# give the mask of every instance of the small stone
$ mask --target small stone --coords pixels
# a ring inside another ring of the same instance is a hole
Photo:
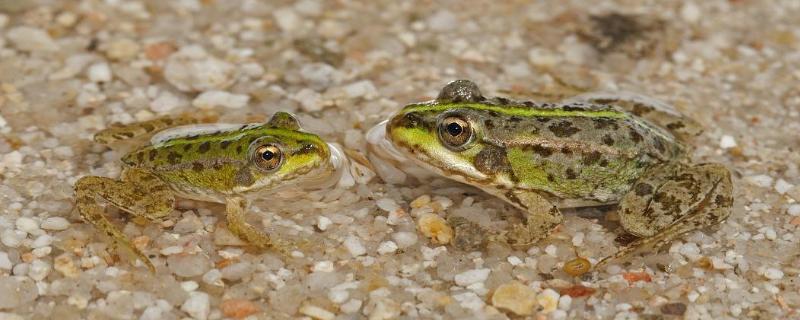
[[[193,277],[201,275],[208,271],[211,267],[211,262],[203,254],[174,254],[167,257],[167,265],[170,271],[174,274],[181,277]]]
[[[229,299],[224,301],[220,304],[220,308],[224,316],[237,319],[245,318],[258,312],[259,308],[255,304],[249,300],[241,299]]]
[[[427,24],[430,29],[434,31],[447,31],[454,30],[458,25],[458,20],[456,16],[451,12],[447,10],[440,10],[427,18]]]
[[[152,101],[150,105],[150,109],[154,112],[163,114],[168,113],[173,110],[183,105],[184,105],[183,101],[175,95],[167,91],[163,91],[156,99]]]
[[[387,212],[391,212],[400,209],[400,207],[396,202],[396,201],[390,198],[381,198],[376,201],[376,205],[381,209]]]
[[[303,88],[291,97],[292,99],[298,102],[303,110],[307,112],[314,112],[319,111],[323,109],[323,100],[321,95],[315,91],[307,88]]]
[[[418,220],[418,228],[423,235],[431,239],[431,242],[435,244],[446,244],[451,242],[454,236],[454,232],[444,219],[437,215],[430,213],[425,213]]]
[[[346,95],[350,98],[362,98],[369,99],[373,98],[377,96],[377,90],[371,81],[367,80],[363,80],[348,85],[344,87],[344,91]]]
[[[783,271],[780,270],[775,268],[766,268],[763,273],[764,277],[771,280],[777,280],[782,279],[784,275]]]
[[[233,94],[225,91],[211,90],[203,93],[193,100],[192,105],[198,108],[205,109],[211,109],[219,106],[232,109],[239,109],[244,108],[248,104],[250,97],[246,95]]]
[[[273,16],[278,26],[281,30],[285,32],[290,33],[294,31],[300,27],[302,23],[302,18],[291,8],[281,8],[274,11]]]
[[[322,90],[332,85],[340,83],[343,77],[343,74],[329,64],[321,63],[310,63],[302,66],[299,72],[301,77],[308,82],[311,87],[316,90]]]
[[[358,299],[352,299],[348,301],[348,302],[341,305],[340,308],[341,311],[347,314],[351,314],[359,311],[363,303],[363,301]]]
[[[228,265],[221,269],[223,279],[231,281],[236,281],[247,278],[252,274],[255,269],[255,267],[252,263],[244,261],[246,262],[240,262]]]
[[[299,310],[300,313],[311,317],[315,319],[326,320],[331,320],[335,318],[335,314],[331,312],[320,307],[315,306],[310,304],[303,304]]]
[[[7,253],[5,252],[0,252],[0,269],[7,270],[11,270],[13,265],[9,258]]]
[[[333,262],[329,261],[319,261],[314,264],[314,265],[312,269],[313,272],[331,272],[335,271],[334,265]]]
[[[663,314],[681,316],[686,312],[687,306],[683,303],[677,302],[679,303],[669,303],[662,305],[660,309]]]
[[[193,291],[195,292],[191,292],[189,298],[181,305],[181,310],[187,313],[195,319],[204,320],[208,318],[210,311],[210,303],[208,294],[201,292]]]
[[[329,226],[333,224],[332,220],[327,217],[323,216],[319,216],[318,219],[317,224],[317,228],[322,231],[323,231],[327,230]]]
[[[180,90],[189,92],[196,91],[203,91],[224,89],[234,83],[234,77],[233,79],[235,69],[232,64],[209,55],[201,46],[191,45],[182,48],[177,52],[168,57],[164,70],[164,75],[168,82]]]
[[[492,305],[498,308],[508,310],[518,315],[532,315],[534,306],[537,304],[536,295],[533,289],[516,281],[512,281],[512,282],[501,285],[497,288],[492,296],[491,301]]]
[[[787,213],[792,216],[800,216],[800,204],[793,204],[789,206],[787,210]]]
[[[560,295],[555,291],[548,288],[538,295],[537,295],[536,299],[542,309],[539,311],[546,314],[552,312],[557,309]]]
[[[702,13],[699,8],[695,3],[691,2],[686,2],[681,9],[680,14],[684,21],[691,23],[695,23],[699,21],[702,17]]]
[[[211,285],[218,286],[223,286],[224,284],[222,280],[222,273],[217,269],[211,269],[203,275],[202,279],[204,283]]]
[[[108,58],[115,60],[129,60],[136,57],[140,49],[139,43],[127,38],[120,38],[111,41],[107,46],[105,51]]]
[[[46,230],[59,231],[65,230],[69,228],[70,224],[68,220],[62,217],[47,217],[41,224],[41,228]]]
[[[729,135],[725,135],[721,137],[719,145],[721,149],[727,149],[732,148],[737,146],[737,143],[733,137]]]
[[[0,276],[0,292],[4,293],[0,295],[0,309],[10,309],[26,305],[34,301],[38,297],[39,291],[34,281],[24,277]]]
[[[475,269],[466,271],[455,275],[454,280],[459,286],[466,287],[473,284],[485,282],[489,275],[491,270],[487,268],[481,269]]]
[[[366,254],[366,249],[359,238],[355,236],[350,236],[346,238],[343,244],[347,250],[351,253],[351,255],[355,257],[360,256]]]
[[[397,244],[393,241],[385,241],[380,243],[377,250],[379,254],[383,255],[395,253],[398,249],[398,248]]]
[[[745,180],[754,185],[761,187],[768,187],[772,186],[773,180],[773,178],[767,175],[753,175],[755,176],[751,176],[745,177]]]
[[[145,47],[145,55],[148,59],[153,60],[162,60],[166,58],[172,54],[176,50],[175,46],[171,43],[167,42],[158,42],[149,45]]]
[[[399,316],[401,312],[400,305],[396,302],[387,298],[384,298],[377,301],[373,309],[369,314],[369,320],[384,320],[395,319]]]
[[[34,280],[39,281],[43,280],[50,272],[52,268],[50,264],[40,259],[36,259],[31,263],[31,267],[28,273],[29,277]]]
[[[18,230],[23,231],[30,234],[35,232],[39,230],[39,226],[38,223],[34,220],[30,218],[26,217],[21,217],[16,220],[16,226]]]
[[[431,203],[431,197],[428,195],[422,195],[413,200],[409,205],[412,208],[421,208]]]
[[[470,310],[475,311],[481,310],[485,305],[484,300],[479,297],[476,293],[471,291],[468,291],[463,293],[452,296],[463,307]]]
[[[392,235],[393,239],[400,248],[407,248],[417,243],[418,239],[416,234],[412,232],[407,232],[403,231],[401,232],[397,232]]]
[[[774,186],[775,190],[780,194],[783,195],[794,188],[794,186],[783,179],[778,179]]]
[[[19,26],[11,29],[7,32],[6,37],[14,44],[17,49],[24,51],[36,52],[39,51],[57,51],[59,48],[58,44],[53,40],[47,32],[41,29],[25,26]]]
[[[112,80],[112,73],[110,68],[108,64],[104,62],[99,62],[101,63],[96,63],[91,65],[87,70],[87,75],[90,81],[95,82],[108,82]]]

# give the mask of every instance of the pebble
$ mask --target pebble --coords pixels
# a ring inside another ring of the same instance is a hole
[[[309,304],[303,304],[299,310],[300,313],[311,317],[315,319],[326,320],[331,320],[335,318],[335,314],[327,310],[320,307]]]
[[[778,179],[775,184],[774,187],[777,192],[782,195],[786,194],[788,191],[792,190],[794,186],[783,179]]]
[[[201,94],[192,101],[192,105],[198,108],[205,109],[211,109],[215,107],[223,107],[233,109],[239,109],[244,108],[248,104],[250,97],[247,95],[234,94],[226,91],[210,90],[211,91],[206,91]]]
[[[341,72],[329,65],[324,63],[310,63],[312,64],[303,65],[300,69],[299,73],[301,77],[309,83],[310,87],[316,90],[321,90],[331,86],[332,85],[337,84],[342,81],[343,76]]]
[[[456,16],[451,11],[445,10],[439,10],[432,15],[427,18],[427,24],[430,29],[434,31],[447,31],[454,30],[458,25],[458,20]]]
[[[4,293],[0,295],[0,309],[9,309],[27,305],[33,301],[38,297],[39,291],[35,283],[28,278],[7,276],[0,276],[0,292]],[[7,294],[12,292],[15,294]]]
[[[491,270],[487,268],[483,268],[481,269],[475,269],[466,271],[455,275],[454,280],[459,286],[466,287],[473,284],[481,282],[485,282],[489,275]]]
[[[381,209],[387,212],[392,212],[396,210],[400,209],[400,207],[395,200],[394,200],[390,198],[381,198],[376,201],[376,205]]]
[[[778,269],[774,268],[766,268],[763,272],[764,277],[771,280],[778,280],[783,278],[784,274],[784,272]]]
[[[331,272],[335,271],[334,264],[333,262],[329,261],[317,261],[312,268],[313,273],[314,272]]]
[[[87,75],[90,81],[95,82],[108,82],[112,80],[112,72],[109,66],[106,62],[101,62],[90,65],[87,71]]]
[[[377,301],[373,309],[369,314],[369,320],[383,320],[396,319],[400,314],[401,310],[400,305],[396,302],[387,298],[384,298]]]
[[[346,95],[350,98],[360,98],[371,99],[377,97],[378,93],[376,88],[372,82],[368,80],[363,80],[347,85],[343,88]]]
[[[211,267],[211,263],[208,258],[201,254],[174,254],[168,256],[166,260],[169,270],[174,274],[181,277],[193,277],[201,275],[207,272]]]
[[[21,217],[16,220],[16,226],[18,230],[28,233],[33,233],[39,230],[39,224],[33,219],[26,217]]]
[[[230,318],[241,319],[249,316],[259,312],[259,308],[255,304],[249,300],[243,299],[228,299],[221,302],[220,308],[224,316]]]
[[[737,146],[737,143],[733,136],[728,135],[724,135],[720,138],[720,142],[719,144],[720,148],[725,149],[727,149],[732,148]]]
[[[800,216],[800,204],[793,204],[789,206],[787,210],[787,213],[792,216]]]
[[[278,26],[283,32],[290,33],[301,27],[302,22],[302,18],[291,8],[281,8],[273,11],[273,17]]]
[[[430,213],[424,213],[418,220],[417,227],[422,234],[431,239],[432,244],[447,244],[451,242],[454,237],[454,230],[449,226],[445,220],[436,214]]]
[[[333,224],[332,220],[325,216],[319,216],[318,219],[317,224],[317,228],[322,231],[323,231],[327,230],[329,226]]]
[[[6,37],[14,44],[16,48],[23,51],[38,52],[51,52],[59,50],[59,46],[50,36],[46,31],[38,28],[23,26],[19,26],[11,29],[6,33]]]
[[[19,247],[21,243],[22,239],[24,239],[26,235],[25,232],[15,230],[7,229],[0,235],[0,240],[5,246],[13,248]]]
[[[307,112],[314,112],[322,110],[324,106],[322,96],[314,90],[307,88],[303,88],[291,97],[292,99],[298,102],[303,110]]]
[[[202,278],[203,282],[210,285],[218,286],[222,286],[225,284],[222,280],[222,273],[217,269],[212,269],[202,275]]]
[[[377,250],[379,254],[383,255],[395,253],[398,249],[398,248],[397,244],[393,241],[385,241],[380,243]]]
[[[252,274],[256,267],[250,262],[242,261],[244,262],[240,262],[228,265],[221,269],[221,272],[223,279],[231,281],[237,281],[248,277]]]
[[[351,255],[355,257],[360,256],[366,254],[366,249],[359,238],[355,236],[350,236],[345,239],[343,244],[348,251],[349,251]]]
[[[669,303],[662,305],[660,309],[663,314],[681,316],[686,312],[687,306],[683,303],[677,302],[679,303]]]
[[[494,291],[491,300],[492,305],[498,308],[508,310],[518,315],[532,315],[534,307],[537,303],[535,291],[529,287],[517,281],[512,281],[512,282],[501,285]]]
[[[43,220],[41,224],[41,228],[46,230],[59,231],[65,230],[69,228],[70,224],[68,220],[62,217],[49,217]]]
[[[31,264],[31,266],[28,272],[28,276],[33,280],[40,281],[44,279],[50,272],[52,268],[50,264],[40,259],[35,259]]]
[[[745,180],[754,185],[761,187],[768,187],[772,186],[773,182],[773,178],[767,175],[755,175],[753,176],[749,176],[745,177]]]
[[[68,278],[76,278],[80,273],[78,266],[74,262],[72,258],[69,254],[65,253],[60,255],[54,259],[54,269],[63,275]]]
[[[235,67],[232,64],[209,55],[202,47],[193,45],[183,47],[177,52],[168,56],[164,71],[164,75],[167,81],[180,90],[188,92],[199,91],[219,90],[224,89],[233,84]]]
[[[475,292],[467,291],[468,292],[461,293],[453,296],[454,299],[459,302],[461,306],[467,309],[475,311],[481,310],[485,305],[484,300],[478,296]]]
[[[418,239],[416,233],[412,232],[407,232],[403,231],[401,232],[397,232],[392,235],[393,239],[400,248],[407,248],[417,243]]]
[[[546,314],[552,312],[557,309],[560,295],[552,289],[548,288],[543,291],[537,295],[536,299],[542,309],[539,311]]]
[[[204,320],[208,319],[210,311],[210,306],[209,295],[203,292],[192,291],[194,292],[189,293],[189,297],[181,306],[181,310],[187,313],[195,319]]]
[[[168,113],[175,109],[184,105],[183,101],[175,95],[167,91],[162,91],[155,100],[154,99],[150,105],[151,110],[157,113],[163,114]]]
[[[359,299],[352,299],[348,301],[348,302],[341,305],[340,308],[341,311],[347,314],[351,314],[359,311],[363,303],[363,301]]]
[[[11,270],[13,265],[9,258],[7,253],[5,252],[0,251],[0,269],[7,270]]]
[[[702,13],[699,7],[695,3],[691,2],[685,2],[680,11],[681,17],[684,21],[691,23],[695,23],[699,21],[702,17]]]
[[[118,38],[120,39],[115,39],[108,43],[107,47],[105,51],[108,58],[115,60],[129,60],[135,58],[139,51],[140,47],[138,43],[130,39],[126,38]]]

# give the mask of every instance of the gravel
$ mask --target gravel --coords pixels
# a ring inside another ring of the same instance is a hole
[[[687,319],[786,319],[795,317],[800,307],[800,152],[800,73],[800,6],[791,1],[654,1],[632,4],[628,1],[602,0],[587,8],[585,1],[477,2],[320,1],[74,1],[0,1],[0,271],[0,319],[58,318],[181,319],[263,318],[368,319],[421,318],[650,319],[683,317]],[[107,214],[154,261],[155,275],[109,242],[75,213],[72,185],[81,175],[119,176],[119,159],[127,145],[110,149],[92,142],[92,134],[117,122],[145,121],[164,114],[216,112],[224,123],[260,122],[279,109],[297,114],[304,128],[369,159],[365,133],[404,104],[433,98],[447,81],[460,78],[475,80],[485,94],[551,100],[589,90],[627,90],[661,98],[704,125],[706,131],[692,142],[696,162],[720,162],[732,170],[736,186],[733,214],[720,226],[688,234],[665,248],[573,278],[561,269],[578,255],[594,262],[618,250],[615,208],[566,210],[566,221],[556,233],[525,251],[494,245],[468,253],[453,247],[447,215],[464,217],[486,228],[502,228],[519,217],[516,209],[474,188],[373,163],[355,168],[350,186],[290,194],[265,194],[255,202],[247,219],[278,239],[300,239],[301,245],[289,256],[249,247],[227,230],[222,205],[180,200],[176,211],[159,223],[137,221],[114,209]],[[371,174],[373,170],[389,174],[385,182]]]

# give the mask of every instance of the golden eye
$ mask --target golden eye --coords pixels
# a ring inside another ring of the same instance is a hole
[[[253,160],[260,169],[268,171],[274,170],[278,168],[282,163],[282,153],[279,147],[271,144],[266,144],[268,145],[263,145],[256,148],[254,153]]]
[[[473,134],[473,130],[469,122],[459,117],[453,116],[444,118],[440,123],[439,128],[439,139],[447,146],[453,148],[460,148],[471,142]]]

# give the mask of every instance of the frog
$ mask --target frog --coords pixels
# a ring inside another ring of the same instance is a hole
[[[527,248],[544,239],[564,222],[563,209],[616,206],[622,233],[635,239],[614,253],[598,261],[597,268],[641,252],[655,250],[692,231],[719,224],[730,215],[733,200],[731,173],[724,165],[717,163],[695,163],[690,160],[691,142],[703,130],[697,121],[680,113],[666,102],[630,92],[589,92],[552,103],[513,100],[505,97],[485,97],[474,81],[456,80],[443,87],[435,99],[406,105],[366,133],[370,151],[383,159],[418,172],[422,171],[473,186],[501,199],[524,212],[522,220],[498,231],[487,231],[463,217],[446,217],[455,232],[453,245],[466,249],[480,248],[490,242],[502,242],[514,248]]]
[[[258,198],[268,197],[282,190],[323,188],[336,184],[348,162],[338,145],[324,142],[318,135],[302,130],[296,117],[288,112],[277,112],[265,123],[237,124],[203,123],[200,117],[189,115],[168,116],[124,125],[115,125],[94,135],[94,141],[108,145],[136,140],[146,141],[121,157],[121,174],[119,179],[97,176],[83,176],[74,184],[76,208],[82,218],[110,238],[115,247],[122,247],[144,263],[151,272],[155,272],[155,265],[125,234],[106,217],[104,203],[118,208],[137,219],[152,222],[160,222],[173,211],[177,198],[220,203],[225,204],[225,214],[228,230],[246,243],[261,249],[274,249],[283,254],[288,254],[299,245],[291,241],[274,238],[247,222],[245,218],[251,203]]]

